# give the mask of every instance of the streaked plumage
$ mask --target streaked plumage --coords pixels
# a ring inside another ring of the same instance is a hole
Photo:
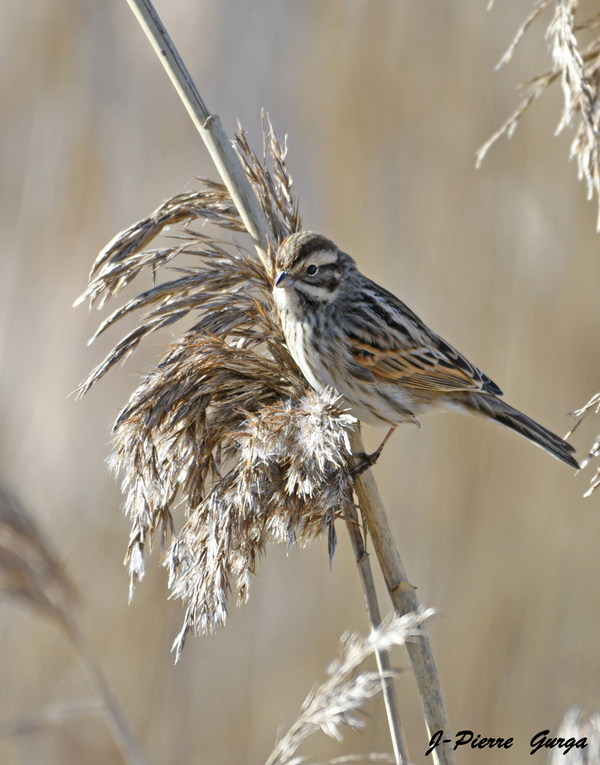
[[[402,422],[417,422],[420,415],[452,409],[493,419],[524,436],[571,466],[578,468],[571,445],[500,399],[502,392],[498,386],[439,336],[433,332],[399,299],[361,274],[353,259],[322,235],[311,232],[300,232],[289,237],[282,243],[277,254],[274,296],[289,350],[310,384],[317,390],[329,385],[339,392],[359,419],[374,424],[397,425]]]

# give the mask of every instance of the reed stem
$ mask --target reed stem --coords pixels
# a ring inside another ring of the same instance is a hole
[[[408,581],[387,517],[381,496],[371,470],[367,471],[355,479],[355,488],[365,520],[394,609],[399,616],[417,610],[419,605],[414,588]],[[421,635],[406,644],[416,678],[429,737],[439,730],[444,732],[442,739],[452,739],[438,670],[426,631],[421,626]],[[455,765],[456,759],[452,743],[442,743],[432,751],[433,762],[437,765]],[[364,446],[360,435],[356,429],[351,435],[351,444],[354,454],[364,453]]]
[[[369,556],[366,550],[364,537],[359,525],[358,515],[353,504],[348,511],[349,517],[346,522],[363,590],[368,620],[372,630],[381,624],[381,616]],[[408,765],[409,759],[404,735],[400,719],[394,680],[390,673],[391,667],[388,650],[377,650],[376,657],[378,669],[382,682],[382,691],[384,699],[394,754],[397,765]]]
[[[251,237],[262,262],[268,273],[271,268],[268,256],[269,244],[273,239],[269,225],[261,205],[225,132],[217,115],[211,114],[197,90],[171,39],[150,0],[127,0],[150,41],[206,145]]]

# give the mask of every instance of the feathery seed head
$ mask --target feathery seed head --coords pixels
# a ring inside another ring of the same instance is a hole
[[[515,49],[522,39],[526,31],[548,6],[553,5],[554,11],[545,36],[551,41],[552,68],[531,79],[523,88],[523,97],[517,109],[477,152],[477,166],[479,166],[490,147],[503,135],[512,136],[521,118],[533,102],[543,94],[550,85],[557,81],[561,82],[564,101],[563,112],[555,134],[575,124],[575,135],[571,145],[570,158],[575,157],[577,161],[579,179],[585,182],[589,199],[596,195],[599,206],[598,227],[600,231],[600,86],[598,75],[600,65],[600,38],[597,37],[581,49],[576,33],[599,26],[597,13],[582,22],[576,23],[575,17],[579,0],[536,0],[532,10],[519,29],[513,41],[499,63],[497,69],[510,60]]]
[[[334,520],[352,500],[352,480],[346,466],[350,451],[348,433],[357,421],[342,409],[332,390],[311,391],[286,347],[274,304],[272,276],[250,250],[191,228],[197,219],[241,234],[245,229],[224,185],[203,180],[204,190],[169,199],[152,215],[114,238],[100,255],[93,267],[85,297],[102,304],[143,272],[155,273],[185,255],[192,263],[176,270],[174,278],[145,290],[105,319],[95,335],[105,332],[120,319],[139,310],[144,311],[137,325],[84,381],[78,390],[81,396],[120,360],[125,360],[147,335],[192,315],[195,323],[169,346],[158,366],[143,378],[115,422],[115,451],[109,461],[111,469],[122,476],[126,513],[133,523],[126,560],[133,585],[144,576],[144,558],[159,530],[161,543],[172,536],[163,561],[169,572],[169,588],[187,604],[183,628],[174,646],[179,656],[189,630],[211,632],[226,621],[228,591],[235,585],[239,603],[246,600],[258,556],[269,542],[305,543],[327,531],[331,552],[335,543]],[[269,155],[260,161],[240,131],[235,146],[278,242],[301,230],[301,223],[285,162],[285,154],[269,123],[264,135]],[[143,249],[168,225],[184,224],[176,244],[149,251]],[[182,499],[188,519],[177,532],[172,510]]]
[[[342,726],[360,730],[366,723],[361,709],[366,700],[372,697],[382,689],[382,675],[374,671],[361,670],[361,666],[367,657],[378,651],[389,649],[415,639],[421,632],[421,625],[436,614],[432,609],[420,608],[401,617],[393,615],[386,617],[381,624],[366,637],[362,637],[357,634],[345,634],[340,641],[337,657],[332,661],[327,669],[327,678],[312,689],[302,704],[299,716],[287,732],[280,737],[266,762],[266,765],[292,765],[301,761],[295,754],[301,742],[319,730],[339,741],[342,737]],[[394,677],[399,674],[399,670],[391,670],[383,676]]]

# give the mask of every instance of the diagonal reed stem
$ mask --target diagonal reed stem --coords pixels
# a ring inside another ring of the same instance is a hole
[[[266,217],[217,115],[211,114],[204,103],[174,45],[150,0],[127,0],[150,41],[206,145],[251,237],[263,264],[269,273],[271,268],[268,256],[269,243],[273,238]]]
[[[387,517],[379,491],[371,470],[367,470],[355,480],[355,488],[392,603],[398,616],[417,610],[419,604],[413,587],[408,581]],[[430,738],[438,731],[444,730],[443,739],[451,739],[451,734],[439,674],[426,630],[421,626],[421,635],[406,644],[417,682],[428,733]],[[433,761],[437,765],[455,765],[456,759],[452,742],[441,742],[432,753]],[[364,446],[360,435],[356,429],[351,435],[351,444],[354,454],[364,453]]]
[[[368,620],[372,630],[381,624],[381,616],[369,556],[366,550],[364,537],[359,525],[358,515],[355,506],[351,505],[348,511],[349,516],[346,522],[363,590]],[[377,650],[376,655],[378,670],[382,680],[382,691],[384,699],[396,765],[408,765],[409,761],[408,753],[399,715],[394,679],[390,674],[391,667],[388,650]]]
[[[274,241],[266,217],[217,116],[211,114],[204,103],[150,0],[127,0],[151,42],[205,143],[252,239],[267,272],[271,267],[268,256],[269,243]],[[387,519],[384,507],[371,470],[356,479],[356,490],[391,599],[398,615],[413,611],[419,606],[414,591],[407,579]],[[442,729],[447,739],[451,736],[439,676],[427,635],[423,632],[421,637],[407,646],[417,681],[429,736]],[[441,744],[432,753],[434,765],[455,765],[456,761],[451,744]],[[356,431],[352,445],[355,453],[364,452],[360,435]]]

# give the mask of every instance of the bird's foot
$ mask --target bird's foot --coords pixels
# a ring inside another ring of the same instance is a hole
[[[379,453],[377,451],[370,454],[363,452],[353,455],[355,459],[361,460],[350,470],[350,474],[354,480],[361,475],[374,465],[379,457]]]
[[[370,454],[367,454],[363,452],[353,455],[356,459],[361,460],[350,470],[350,474],[354,480],[375,464],[379,458],[384,447],[396,428],[392,427],[389,431],[376,451]]]

